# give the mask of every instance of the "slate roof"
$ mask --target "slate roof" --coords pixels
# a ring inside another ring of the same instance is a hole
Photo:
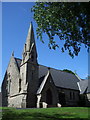
[[[88,88],[87,92],[90,93],[90,77],[88,80]]]
[[[55,85],[55,86],[69,89],[79,90],[79,88],[77,82],[80,82],[79,78],[75,75],[71,73],[69,73],[59,70],[52,68],[50,68],[50,69],[48,67],[41,65],[39,65],[39,76],[40,81],[41,83],[44,79],[45,78],[43,77],[47,75],[48,71],[49,70],[50,70],[50,72],[53,79],[53,81]],[[15,58],[18,68],[20,69],[21,59]],[[40,79],[40,78],[44,78],[43,79]]]
[[[49,70],[46,76],[45,75],[42,81],[38,90],[37,89],[37,94],[40,94],[42,90],[43,89],[46,82],[49,75]]]
[[[88,80],[80,80],[82,81],[78,82],[79,90],[80,90],[80,94],[89,93],[90,91],[88,83]]]
[[[49,69],[54,82],[55,86],[65,88],[79,90],[77,83],[78,82],[80,81],[77,76],[70,73],[64,72],[63,71],[52,68]],[[48,67],[41,65],[39,65],[39,78],[43,77],[45,75],[46,76],[48,72]]]

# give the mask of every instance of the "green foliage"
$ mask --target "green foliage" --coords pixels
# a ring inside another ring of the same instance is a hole
[[[66,69],[63,70],[63,71],[74,74],[75,76],[75,73],[70,70]]]
[[[86,119],[88,118],[88,114],[89,108],[83,107],[79,108],[81,107],[64,107],[60,108],[50,108],[44,109],[46,108],[42,109],[43,108],[39,109],[11,109],[3,110],[3,115],[2,120],[13,120],[11,119],[16,120],[64,120],[64,119],[66,120],[71,119],[69,120],[74,119],[79,120]]]
[[[75,2],[77,3],[69,2],[35,2],[37,3],[33,6],[32,10],[34,13],[34,18],[37,23],[38,27],[37,28],[37,38],[38,36],[43,43],[44,41],[42,36],[44,32],[45,33],[48,35],[49,39],[48,45],[50,49],[55,49],[61,45],[57,44],[56,40],[54,40],[55,35],[56,35],[60,38],[59,39],[64,41],[64,43],[61,47],[62,52],[65,52],[63,51],[68,50],[69,55],[72,57],[77,56],[80,51],[81,46],[83,43],[89,52],[90,42],[90,12],[89,7],[90,9],[90,5],[89,3]]]

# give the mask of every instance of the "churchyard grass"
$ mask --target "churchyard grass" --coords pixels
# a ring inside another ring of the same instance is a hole
[[[64,120],[68,119],[66,120],[70,119],[69,120],[73,119],[78,120],[86,120],[86,119],[90,120],[89,118],[90,108],[86,107],[63,107],[59,108],[51,108],[43,109],[45,108],[35,109],[23,109],[7,108],[2,108],[2,112],[3,110],[2,114],[3,114],[2,120]]]

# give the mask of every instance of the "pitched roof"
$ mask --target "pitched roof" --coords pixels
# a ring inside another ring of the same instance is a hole
[[[89,89],[88,80],[80,80],[82,81],[78,82],[79,90],[80,90],[80,94],[82,94],[90,92],[90,88],[89,90],[88,87]]]
[[[90,93],[90,78],[88,78],[88,88],[87,92]]]
[[[44,78],[38,90],[37,89],[37,94],[40,94],[42,90],[43,89],[46,82],[49,75],[49,71],[46,76]]]
[[[50,69],[48,67],[41,65],[39,65],[39,79],[43,77],[43,79],[39,82],[41,82],[45,79],[44,78],[43,76],[46,76],[48,72],[48,70],[50,70],[50,72],[53,79],[53,81],[55,85],[55,86],[65,88],[79,90],[77,82],[80,82],[80,79],[75,75],[71,73],[69,73],[59,70],[52,68],[50,68]],[[21,59],[15,58],[18,68],[20,69]]]
[[[80,81],[76,75],[70,73],[64,72],[60,70],[57,70],[53,68],[51,68],[49,69],[53,80],[55,84],[55,86],[65,88],[79,90],[77,83],[78,82]],[[41,65],[39,65],[39,78],[40,78],[47,74],[48,72],[48,67]]]

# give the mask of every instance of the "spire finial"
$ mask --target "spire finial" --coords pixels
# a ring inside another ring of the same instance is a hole
[[[33,24],[31,20],[30,24]]]
[[[12,56],[14,56],[14,50],[12,53]]]
[[[29,32],[33,31],[33,25],[32,20],[30,23]]]
[[[29,51],[30,51],[32,44],[33,43],[35,43],[34,35],[33,26],[32,22],[30,22],[30,25],[27,37],[26,44],[26,50]]]

